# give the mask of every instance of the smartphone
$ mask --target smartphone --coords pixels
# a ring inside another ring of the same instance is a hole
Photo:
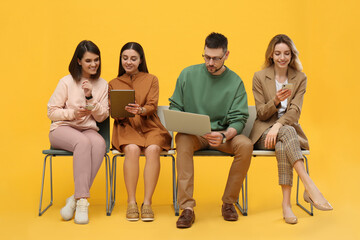
[[[95,106],[93,105],[87,105],[86,104],[85,109],[89,110],[93,110]]]
[[[282,85],[282,89],[287,89],[292,90],[293,88],[293,84],[291,83],[287,83],[289,84],[284,84]]]

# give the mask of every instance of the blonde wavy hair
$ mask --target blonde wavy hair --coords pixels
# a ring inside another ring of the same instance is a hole
[[[303,68],[298,56],[299,54],[298,50],[296,48],[294,43],[287,35],[283,34],[279,34],[274,37],[271,40],[266,51],[265,56],[265,61],[263,67],[264,68],[270,67],[274,64],[273,57],[272,57],[274,52],[275,46],[280,43],[284,43],[290,48],[291,52],[291,59],[289,65],[291,67],[298,71],[302,71]]]

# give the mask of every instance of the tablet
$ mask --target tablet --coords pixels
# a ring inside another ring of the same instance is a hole
[[[134,114],[130,113],[129,112],[125,110],[125,105],[126,106],[130,103],[135,103],[135,91],[133,90],[111,90],[110,93],[110,113],[112,118],[134,117]]]
[[[165,127],[168,129],[166,130],[189,134],[202,136],[203,135],[211,132],[211,127],[209,115],[205,115],[185,112],[170,110],[165,110],[164,108],[163,112],[165,121]]]

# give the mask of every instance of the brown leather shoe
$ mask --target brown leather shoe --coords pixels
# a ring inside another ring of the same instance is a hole
[[[224,219],[224,220],[229,221],[237,221],[238,219],[238,215],[236,210],[233,204],[225,203],[223,203],[222,208],[222,215]]]
[[[189,209],[185,209],[181,214],[177,222],[176,223],[177,228],[190,228],[194,222],[195,220],[195,216],[194,211]]]

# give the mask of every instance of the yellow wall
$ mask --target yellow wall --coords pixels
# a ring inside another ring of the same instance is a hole
[[[243,79],[248,94],[249,104],[254,104],[251,86],[253,73],[261,68],[267,43],[276,34],[285,33],[293,39],[299,51],[304,70],[308,77],[308,86],[300,122],[308,136],[311,148],[310,164],[313,178],[327,197],[336,206],[353,202],[352,197],[348,192],[355,190],[350,181],[353,176],[358,183],[359,158],[357,154],[359,130],[358,123],[359,109],[358,90],[360,86],[357,75],[360,37],[358,12],[360,5],[357,1],[325,1],[309,0],[303,1],[273,0],[248,1],[238,0],[225,1],[197,0],[167,1],[163,0],[141,1],[106,0],[102,1],[55,0],[51,1],[2,1],[0,5],[1,86],[0,90],[1,102],[0,187],[2,194],[0,212],[9,210],[8,206],[22,200],[21,207],[35,214],[39,195],[42,158],[41,150],[49,146],[47,134],[50,122],[46,115],[46,104],[61,77],[68,74],[67,67],[77,44],[84,39],[92,40],[99,46],[102,56],[102,77],[108,81],[116,76],[120,49],[127,41],[137,41],[144,47],[150,72],[158,76],[160,83],[160,105],[167,105],[174,88],[177,77],[184,67],[203,62],[201,56],[205,37],[212,31],[220,32],[228,37],[230,54],[227,65]],[[196,161],[196,197],[202,201],[207,197],[218,201],[223,190],[230,160],[200,159]],[[276,204],[280,204],[281,195],[277,183],[276,164],[274,159],[256,158],[250,168],[252,207],[255,211],[257,206],[265,206],[261,199],[270,194],[276,196]],[[71,160],[62,159],[54,162],[55,197],[61,202],[72,190]],[[171,204],[169,160],[162,160],[163,165],[159,185],[154,197],[154,203]],[[104,204],[103,167],[92,191],[94,203]],[[120,202],[126,202],[121,166],[119,170]],[[138,197],[142,198],[142,184],[140,180]],[[214,190],[208,193],[207,179]],[[359,197],[358,186],[355,195]],[[215,169],[221,169],[215,175]]]

